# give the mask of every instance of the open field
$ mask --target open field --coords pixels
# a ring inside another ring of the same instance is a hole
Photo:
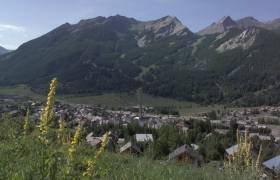
[[[0,87],[0,94],[7,95],[14,95],[30,97],[34,99],[42,99],[44,96],[37,94],[32,91],[31,90],[30,88],[25,85],[17,85],[19,86],[5,87]]]
[[[99,105],[111,107],[116,108],[120,107],[135,106],[139,104],[139,98],[137,94],[119,93],[108,93],[106,94],[90,96],[92,95],[82,95],[78,96],[74,95],[64,95],[66,96],[61,95],[57,97],[57,100],[64,103],[82,104],[93,105]],[[217,105],[207,106],[202,106],[198,104],[186,101],[180,101],[173,99],[169,98],[157,97],[146,94],[141,95],[141,100],[142,104],[146,106],[159,107],[173,107],[179,111],[181,115],[190,115],[188,114],[203,112],[218,109],[222,107]],[[0,94],[16,95],[29,97],[36,100],[40,100],[44,99],[44,96],[33,92],[30,88],[24,85],[17,85],[19,86],[7,87],[0,87]]]

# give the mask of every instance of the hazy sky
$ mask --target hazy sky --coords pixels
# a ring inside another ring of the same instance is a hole
[[[150,20],[159,18],[166,15],[176,16],[191,30],[195,32],[226,15],[230,15],[234,20],[246,16],[253,16],[258,19],[264,21],[280,18],[280,0],[1,0],[0,5],[0,45],[10,49],[14,49],[24,42],[39,36],[66,22],[75,23],[81,19],[90,18],[98,16],[108,16],[118,14],[135,18],[141,20]]]

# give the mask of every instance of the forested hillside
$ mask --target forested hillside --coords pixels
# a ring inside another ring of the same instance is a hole
[[[218,22],[219,32],[210,34],[201,35],[190,32],[176,17],[167,16],[157,20],[144,22],[118,15],[106,18],[98,17],[93,19],[83,20],[76,24],[67,23],[40,37],[24,44],[14,51],[0,57],[0,86],[20,84],[27,84],[35,91],[40,92],[45,91],[47,82],[54,76],[60,78],[59,93],[68,94],[98,94],[106,92],[134,92],[139,88],[143,88],[144,92],[154,95],[204,103],[230,103],[246,105],[274,104],[279,102],[278,94],[280,77],[278,69],[280,65],[280,35],[279,30],[258,26],[255,21],[246,19],[236,23],[227,17]],[[227,22],[234,22],[233,26]]]

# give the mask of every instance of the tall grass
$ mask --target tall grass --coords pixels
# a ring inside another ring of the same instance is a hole
[[[29,134],[31,130],[30,114],[29,109],[28,108],[26,114],[26,115],[24,119],[24,127],[23,125],[24,135],[25,135]]]
[[[245,131],[245,135],[244,137],[240,135],[239,131],[237,129],[236,137],[237,135],[237,143],[238,147],[236,152],[235,152],[231,155],[228,156],[228,161],[225,162],[225,166],[230,172],[234,174],[239,173],[244,173],[253,172],[256,178],[260,176],[261,172],[260,161],[261,157],[262,147],[261,146],[257,156],[256,160],[255,160],[252,148],[253,148],[253,146],[252,142],[249,137],[247,131]]]

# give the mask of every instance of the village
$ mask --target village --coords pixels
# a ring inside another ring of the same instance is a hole
[[[193,128],[192,122],[199,121],[211,124],[211,130],[203,138],[205,139],[215,134],[226,136],[230,131],[232,127],[237,127],[242,135],[248,133],[249,138],[256,139],[261,142],[269,142],[272,149],[277,149],[271,158],[264,161],[262,165],[266,169],[268,173],[276,174],[280,172],[280,156],[279,152],[280,146],[280,107],[261,107],[232,109],[228,108],[223,108],[217,111],[203,112],[186,116],[157,114],[153,113],[153,107],[146,107],[141,105],[137,106],[121,108],[117,110],[113,110],[109,108],[100,106],[75,104],[64,104],[56,101],[54,108],[54,113],[56,118],[63,118],[67,123],[67,127],[73,128],[80,123],[92,130],[94,126],[112,125],[118,128],[124,128],[133,123],[140,127],[156,130],[160,129],[163,125],[170,125],[176,128],[182,134],[187,135],[189,131]],[[137,133],[128,139],[120,136],[113,129],[110,133],[110,142],[107,148],[113,152],[124,154],[128,154],[140,156],[150,144],[154,143],[156,137],[151,133],[144,133],[146,132]],[[44,103],[16,96],[6,95],[0,97],[0,112],[2,116],[6,115],[14,117],[17,116],[24,116],[27,108],[31,113],[31,119],[35,122],[39,120]],[[176,148],[172,149],[166,159],[195,164],[200,167],[205,161],[203,156],[199,150],[201,145],[194,143],[188,144],[184,144]],[[85,139],[92,148],[97,148],[101,147],[102,141],[102,137],[93,132],[89,132]],[[233,155],[238,149],[238,144],[230,144],[225,150],[225,157]]]

